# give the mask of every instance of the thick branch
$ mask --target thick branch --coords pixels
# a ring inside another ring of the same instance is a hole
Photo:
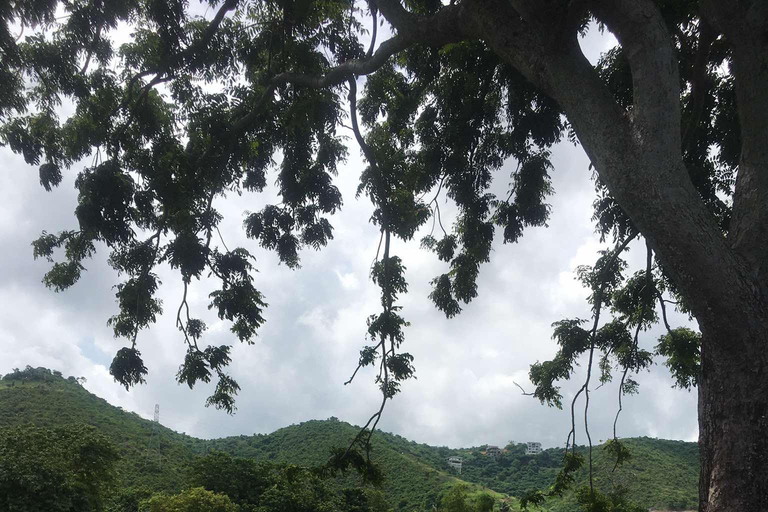
[[[314,88],[323,88],[336,86],[355,76],[367,75],[375,71],[384,65],[390,57],[407,48],[412,42],[408,38],[398,35],[382,43],[370,58],[351,60],[329,69],[324,75],[314,75],[286,72],[274,76],[269,82],[264,92],[250,109],[248,113],[235,122],[232,129],[233,136],[237,136],[249,128],[263,113],[264,108],[273,98],[275,89],[282,85],[291,84]]]
[[[378,11],[375,6],[371,6],[372,25],[371,40],[369,48],[366,54],[366,58],[370,58],[373,54],[375,47],[377,35],[378,25]]]
[[[185,55],[191,55],[200,50],[206,48],[218,30],[222,22],[228,13],[236,8],[240,0],[226,0],[222,6],[218,10],[214,17],[205,29],[201,37],[181,53]]]
[[[651,0],[602,0],[594,4],[595,11],[617,37],[629,62],[632,74],[633,90],[632,120],[644,145],[651,144],[657,147],[667,147],[680,148],[680,111],[679,72],[676,54],[670,34],[658,9]]]
[[[396,30],[399,35],[403,35],[414,41],[430,46],[440,46],[463,39],[466,33],[466,22],[467,14],[471,9],[468,4],[473,2],[463,2],[458,5],[450,5],[442,7],[437,13],[431,16],[419,16],[409,12],[401,4],[400,0],[377,0],[379,10],[384,17]]]
[[[713,22],[722,30],[732,47],[732,65],[742,141],[741,155],[733,202],[733,213],[728,237],[730,244],[747,263],[750,274],[758,278],[764,289],[768,288],[768,115],[768,40],[765,35],[768,31],[768,3],[754,1],[748,10],[738,2],[721,2],[709,0],[703,3],[703,8]]]

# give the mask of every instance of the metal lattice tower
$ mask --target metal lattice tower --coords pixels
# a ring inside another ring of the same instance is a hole
[[[158,430],[158,426],[160,419],[160,409],[159,404],[155,404],[154,416],[148,444],[145,456],[145,461],[149,459],[150,452],[152,448],[153,440],[156,436],[155,435],[155,431]],[[162,456],[160,452],[160,439],[158,438],[155,444],[157,445],[155,449],[157,450],[158,461],[159,467],[162,467]],[[158,436],[160,435],[160,432],[157,432]]]

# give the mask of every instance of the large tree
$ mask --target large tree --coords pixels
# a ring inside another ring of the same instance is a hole
[[[99,241],[111,248],[110,263],[128,278],[116,288],[120,311],[110,320],[116,334],[130,340],[111,365],[112,375],[127,386],[142,382],[146,369],[137,346],[138,333],[160,313],[154,267],[165,262],[179,271],[185,290],[176,318],[189,350],[177,378],[189,384],[219,376],[210,403],[231,411],[237,383],[224,372],[230,347],[200,347],[205,324],[190,313],[185,292],[199,276],[209,272],[222,282],[210,305],[242,341],[250,341],[263,321],[264,298],[255,287],[250,253],[218,243],[216,200],[229,191],[262,191],[270,168],[275,167],[282,201],[246,216],[245,233],[295,268],[301,246],[320,248],[333,237],[329,216],[343,204],[332,178],[347,150],[336,130],[347,117],[367,163],[358,191],[371,199],[383,242],[371,276],[382,292],[382,310],[368,319],[371,344],[361,351],[360,366],[378,364],[383,406],[413,372],[411,355],[400,351],[405,324],[396,298],[407,290],[402,261],[390,251],[391,235],[409,240],[423,223],[437,223],[436,235],[423,240],[450,268],[434,280],[433,302],[450,317],[477,295],[476,278],[498,227],[507,243],[517,241],[525,227],[545,225],[549,212],[549,148],[565,134],[583,146],[596,173],[595,219],[603,236],[612,238],[616,248],[579,274],[593,292],[591,324],[573,318],[556,322],[555,337],[562,346],[554,360],[531,367],[535,397],[559,406],[558,380],[570,377],[576,357],[599,355],[602,380],[617,366],[622,373],[619,395],[634,388],[631,375],[653,357],[636,346],[638,333],[656,320],[671,298],[696,318],[702,334],[671,328],[658,347],[681,386],[698,385],[701,459],[700,507],[709,512],[768,509],[768,425],[766,236],[768,200],[768,3],[760,0],[403,0],[210,0],[208,17],[193,16],[184,0],[12,0],[0,6],[0,113],[3,141],[40,170],[40,183],[48,189],[62,181],[62,169],[92,157],[77,179],[79,229],[42,236],[34,245],[35,255],[52,259],[58,247],[65,253],[43,280],[56,290],[73,285]],[[595,25],[614,34],[620,44],[593,67],[580,50],[579,36]],[[648,265],[626,280],[621,252],[638,236],[647,241]],[[508,194],[498,198],[487,192],[493,173],[510,157],[518,162]],[[460,214],[446,231],[437,202],[442,193],[454,201]],[[132,29],[130,41],[116,49],[110,34],[121,26]],[[57,108],[63,100],[75,104],[72,115],[63,120]],[[375,41],[383,17],[392,36]],[[589,402],[590,376],[579,392]],[[358,106],[357,87],[363,75],[365,89]],[[381,408],[366,427],[375,427]]]

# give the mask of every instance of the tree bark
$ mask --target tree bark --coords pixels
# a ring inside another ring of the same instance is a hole
[[[768,322],[765,318],[753,319],[752,325],[738,325],[724,315],[715,325],[701,325],[704,336],[702,352],[702,367],[699,382],[699,443],[701,463],[699,494],[699,511],[704,512],[735,512],[768,510],[768,417],[768,362],[766,358],[766,340],[768,336]],[[755,304],[745,303],[744,307],[752,310]]]

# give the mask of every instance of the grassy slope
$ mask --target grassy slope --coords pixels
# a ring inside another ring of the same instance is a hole
[[[174,490],[183,486],[185,465],[196,455],[212,449],[224,451],[239,456],[309,465],[324,463],[333,446],[344,446],[357,431],[356,427],[336,420],[310,421],[280,429],[270,435],[238,436],[206,441],[183,435],[110,405],[73,382],[60,378],[42,382],[0,381],[0,427],[29,423],[44,426],[81,423],[94,425],[118,446],[123,456],[120,469],[125,486],[145,485],[153,489]],[[396,510],[425,510],[436,501],[444,488],[460,481],[473,482],[472,491],[476,492],[486,486],[494,491],[515,495],[534,487],[545,488],[551,483],[560,463],[563,451],[549,450],[535,457],[525,455],[522,445],[508,446],[508,452],[498,460],[483,456],[480,448],[452,449],[416,443],[397,435],[378,432],[374,439],[374,457],[387,475],[383,490]],[[626,440],[634,455],[628,464],[612,473],[613,462],[599,448],[595,450],[596,484],[607,491],[615,482],[625,485],[633,498],[646,507],[665,508],[695,508],[698,459],[696,444],[641,438]],[[452,455],[461,455],[465,461],[461,481],[448,466],[445,459]],[[547,504],[555,512],[575,510],[571,497]],[[355,482],[354,475],[346,475],[339,482],[347,485]],[[577,478],[586,483],[586,471]]]

